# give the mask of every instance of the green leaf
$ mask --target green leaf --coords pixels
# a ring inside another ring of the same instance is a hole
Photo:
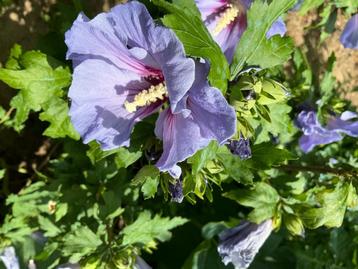
[[[156,194],[159,183],[159,176],[155,178],[147,178],[144,184],[142,185],[141,190],[144,196],[144,199],[147,199],[154,198],[155,194]]]
[[[62,232],[61,231],[52,221],[51,221],[47,218],[40,216],[38,218],[40,229],[44,232],[44,236],[49,237],[54,237]]]
[[[117,154],[115,158],[115,162],[118,168],[126,168],[128,167],[134,163],[142,156],[142,152],[140,151],[132,151],[129,149],[122,147],[117,150]]]
[[[286,161],[287,160],[294,160],[295,156],[291,153],[285,149],[281,149],[276,147],[271,143],[267,142],[269,143],[263,143],[256,145],[252,146],[252,160],[255,165],[255,167],[261,170],[264,169],[272,168],[273,165],[277,165],[282,163]]]
[[[63,247],[61,250],[64,255],[70,257],[72,261],[77,261],[85,256],[95,252],[98,247],[102,245],[103,242],[101,240],[90,228],[81,224],[75,228],[75,230],[68,234],[63,237]]]
[[[300,216],[304,223],[306,227],[311,229],[315,229],[321,226],[325,226],[330,228],[335,227],[341,227],[347,207],[350,207],[356,204],[356,198],[357,196],[356,191],[352,184],[344,183],[340,183],[333,189],[324,189],[319,192],[315,195],[315,205],[302,205],[302,208],[300,208]]]
[[[203,23],[199,13],[192,0],[191,1],[187,0],[179,6],[172,4],[162,0],[153,0],[154,4],[163,8],[170,13],[163,18],[163,23],[174,31],[184,46],[187,55],[198,57],[202,57],[206,59],[210,62],[210,72],[208,77],[211,85],[220,89],[225,92],[227,88],[227,80],[229,76],[229,67],[226,59],[218,44],[213,39]]]
[[[267,142],[271,140],[270,134],[278,138],[280,143],[285,143],[289,142],[297,131],[289,114],[292,109],[290,106],[285,103],[279,103],[266,106],[269,108],[271,122],[263,120],[259,120],[255,118],[247,118],[251,126],[255,128],[257,132],[256,136],[255,143],[259,144],[263,142]]]
[[[152,165],[146,165],[141,168],[133,179],[132,182],[132,184],[136,186],[141,185],[145,183],[147,179],[154,179],[159,177],[160,173],[157,167],[156,167]]]
[[[242,160],[237,156],[233,155],[227,148],[228,147],[223,146],[222,148],[221,146],[217,156],[220,161],[224,167],[227,174],[236,181],[243,184],[248,185],[252,184],[253,182],[254,176],[251,170],[251,166],[252,162],[249,160]]]
[[[171,234],[170,230],[174,228],[183,225],[188,221],[185,218],[177,217],[170,219],[167,217],[164,218],[157,215],[154,216],[154,218],[151,218],[151,213],[148,211],[143,211],[138,217],[135,222],[127,226],[122,230],[123,240],[122,244],[127,245],[140,244],[146,246],[152,244],[154,240],[158,240],[162,242],[169,240],[171,238]]]
[[[119,168],[126,168],[132,164],[140,158],[142,154],[140,151],[130,151],[132,150],[124,147],[122,147],[111,150],[102,150],[100,146],[96,141],[93,141],[88,144],[89,148],[86,154],[93,164],[94,164],[110,156],[115,155],[116,155],[115,160],[118,169]]]
[[[207,239],[211,239],[215,236],[219,234],[223,231],[229,228],[230,228],[225,222],[221,221],[222,222],[210,222],[205,225],[202,229],[202,234],[203,238]]]
[[[54,138],[60,138],[66,136],[66,135],[76,140],[79,139],[79,135],[73,126],[68,115],[69,111],[67,102],[60,98],[53,98],[43,105],[43,112],[39,115],[40,120],[49,122],[50,126],[45,130],[44,135]]]
[[[276,214],[277,209],[277,205],[280,201],[280,197],[276,190],[268,184],[263,182],[259,182],[251,189],[240,189],[228,192],[223,194],[224,197],[234,200],[240,204],[244,206],[251,207],[255,209],[247,216],[249,220],[256,223],[260,223],[265,220],[272,217]]]
[[[225,266],[217,252],[217,243],[213,240],[209,240],[202,242],[193,252],[190,257],[186,260],[184,265],[181,269],[226,269],[231,267],[232,268],[229,264],[229,266]]]
[[[240,41],[236,49],[233,61],[231,65],[231,80],[235,79],[237,75],[243,67],[245,63],[268,66],[268,65],[272,66],[279,63],[279,59],[286,59],[289,48],[277,37],[272,40],[267,41],[266,37],[266,33],[274,22],[296,2],[296,0],[275,0],[269,4],[265,1],[254,1],[248,11],[247,17],[248,19],[248,26],[240,39]],[[257,55],[261,55],[263,61],[261,64],[261,59],[257,57]],[[273,62],[270,64],[269,60],[270,58]],[[280,55],[273,55],[276,53],[280,53]]]
[[[262,68],[269,68],[274,66],[279,65],[287,61],[291,56],[292,51],[293,53],[294,45],[292,39],[289,37],[283,37],[276,35],[268,39],[264,39],[260,46],[252,57],[247,60],[247,64],[252,65],[258,65]]]
[[[192,164],[192,174],[194,175],[198,174],[201,170],[207,166],[208,162],[214,159],[216,155],[216,153],[218,149],[218,145],[216,141],[212,141],[207,147],[197,152],[191,157],[188,159],[188,163]]]
[[[74,129],[68,117],[68,107],[66,102],[61,98],[64,94],[63,89],[69,86],[71,81],[71,75],[68,68],[59,67],[53,68],[50,64],[46,55],[37,51],[30,51],[22,54],[20,46],[16,45],[11,52],[10,58],[7,64],[7,68],[0,68],[0,80],[15,89],[20,90],[10,103],[11,106],[16,109],[15,121],[17,130],[21,129],[23,124],[26,120],[31,110],[38,112],[42,110],[42,112],[39,119],[50,122],[50,127],[46,130],[44,134],[55,138],[68,136],[75,139],[79,139],[79,135]]]

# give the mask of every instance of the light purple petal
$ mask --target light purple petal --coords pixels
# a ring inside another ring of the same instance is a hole
[[[345,48],[358,49],[358,14],[355,14],[347,23],[340,38],[341,43],[342,43]]]
[[[187,106],[191,113],[188,116],[182,113],[178,114],[173,114],[167,109],[161,113],[157,121],[155,133],[163,142],[163,154],[156,165],[162,171],[168,171],[177,178],[180,174],[177,164],[191,156],[197,151],[208,145],[210,141],[215,140],[222,144],[236,132],[236,114],[233,108],[227,102],[219,90],[209,86],[206,80],[207,74],[207,70],[204,64],[196,63],[196,80],[188,93]]]
[[[320,145],[324,145],[339,141],[343,138],[342,137],[339,133],[332,131],[325,131],[327,132],[313,133],[310,135],[303,135],[299,140],[299,144],[301,149],[306,153],[310,152],[315,146]]]
[[[342,118],[340,119],[345,121],[350,120],[356,118],[358,118],[358,114],[355,112],[349,111],[345,111],[341,114],[340,118]]]
[[[266,38],[268,39],[275,35],[281,35],[279,36],[283,37],[287,31],[286,25],[285,24],[282,18],[281,17],[273,23],[271,27],[266,34]]]
[[[72,100],[71,104],[70,115],[73,124],[76,129],[81,135],[85,143],[95,140],[101,144],[102,148],[106,150],[129,145],[129,137],[135,123],[144,117],[156,111],[155,104],[151,106],[139,109],[134,113],[129,113],[124,107],[124,103],[129,97],[127,96],[136,94],[143,86],[145,82],[140,82],[138,75],[132,72],[122,70],[101,60],[90,59],[85,61],[75,68],[73,76],[73,81],[69,92],[69,96]]]
[[[210,87],[206,79],[208,71],[207,67],[203,64],[196,63],[196,79],[191,90],[189,91],[188,102],[188,108],[191,110],[192,116],[200,127],[202,136],[208,139],[215,140],[221,145],[236,133],[236,113],[233,107],[230,106],[220,91],[216,88]]]
[[[10,246],[12,247],[6,247],[2,253],[0,254],[0,258],[4,264],[6,268],[7,269],[18,269],[20,268],[18,259],[16,255],[14,247]]]
[[[128,50],[115,34],[113,27],[106,13],[102,13],[96,16],[93,20],[89,20],[85,15],[81,13],[73,24],[70,30],[67,31],[65,35],[65,42],[68,48],[67,57],[69,59],[74,60],[75,64],[76,65],[87,59],[102,59],[116,65],[117,67],[135,72],[144,76],[150,75],[151,74],[144,65],[131,56]]]
[[[205,147],[209,144],[210,140],[202,136],[200,128],[196,121],[191,115],[185,118],[182,114],[172,114],[170,110],[167,109],[160,113],[160,114],[156,124],[155,134],[159,138],[163,140],[163,153],[156,165],[162,172],[168,171],[176,178],[180,177],[181,170],[177,163],[183,161],[194,154],[197,151]]]
[[[333,118],[328,122],[327,129],[338,132],[341,132],[353,137],[358,137],[358,121],[347,121],[343,120],[340,118]]]
[[[220,240],[218,250],[224,264],[227,265],[231,263],[237,268],[244,269],[248,268],[254,259],[256,255],[264,243],[270,235],[272,231],[273,227],[271,218],[259,224],[252,223],[245,221],[236,227],[227,230],[223,232],[219,235]]]
[[[186,57],[183,46],[174,33],[174,32],[167,28],[159,26],[155,26],[153,20],[144,5],[138,2],[134,1],[123,5],[118,5],[112,9],[108,16],[110,17],[117,36],[131,48],[141,47],[149,53],[157,63],[159,68],[163,73],[169,95],[170,103],[173,113],[177,113],[185,109],[183,97],[190,88],[194,80],[194,61]]]

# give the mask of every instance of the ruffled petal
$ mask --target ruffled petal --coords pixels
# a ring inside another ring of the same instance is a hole
[[[75,66],[87,59],[102,59],[117,66],[117,67],[135,72],[144,76],[150,75],[151,74],[143,64],[130,55],[129,51],[116,35],[107,13],[102,13],[98,15],[90,21],[82,12],[75,21],[71,29],[66,32],[65,37],[65,42],[68,48],[67,59],[74,60]]]
[[[181,171],[177,164],[191,156],[197,151],[207,146],[211,140],[215,140],[222,144],[236,132],[236,114],[233,108],[227,102],[219,90],[209,86],[206,80],[208,70],[204,64],[196,63],[196,79],[188,94],[187,106],[191,113],[187,115],[183,113],[178,114],[174,114],[167,109],[161,113],[157,121],[155,132],[158,138],[163,139],[163,153],[156,165],[162,171],[169,171],[173,176],[178,177]]]
[[[210,87],[206,79],[208,71],[207,67],[204,64],[196,63],[196,80],[192,88],[189,92],[188,101],[188,107],[191,111],[191,115],[200,127],[202,136],[208,139],[215,140],[221,145],[236,133],[236,113],[233,107],[230,106],[222,94],[217,88]]]
[[[185,109],[185,100],[182,99],[193,84],[195,69],[193,60],[185,56],[184,47],[173,32],[169,29],[161,26],[156,26],[153,21],[145,6],[138,2],[134,1],[123,5],[119,5],[113,8],[109,14],[113,23],[113,26],[116,30],[116,35],[131,48],[140,47],[148,51],[158,65],[164,76],[169,96],[171,108],[173,113],[178,113]]]
[[[167,109],[160,113],[160,114],[156,124],[155,134],[159,138],[163,140],[163,153],[156,165],[162,172],[168,171],[174,178],[180,178],[181,170],[177,163],[183,161],[194,154],[197,151],[205,147],[209,144],[210,140],[202,136],[200,128],[196,121],[195,121],[191,115],[185,118],[182,114],[172,114],[170,110]]]
[[[138,109],[135,113],[129,113],[124,107],[124,103],[130,96],[134,95],[145,86],[145,82],[140,81],[140,77],[135,73],[119,69],[115,66],[111,65],[104,61],[93,59],[85,61],[75,68],[73,76],[73,81],[69,93],[71,100],[70,116],[75,128],[81,135],[85,143],[95,140],[99,142],[103,149],[107,150],[122,146],[129,146],[129,137],[135,123],[145,117],[156,111],[158,104],[153,105]]]
[[[358,49],[358,14],[355,14],[347,23],[340,38],[340,40],[344,47],[347,48]]]

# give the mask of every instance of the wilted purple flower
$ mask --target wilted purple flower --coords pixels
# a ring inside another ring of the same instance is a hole
[[[342,43],[345,48],[358,49],[358,14],[356,14],[352,16],[352,17],[347,23],[340,38],[340,42]]]
[[[181,178],[177,179],[176,179],[174,184],[170,183],[169,184],[169,191],[172,197],[172,201],[178,203],[182,203],[183,199],[184,199],[183,190],[183,184]]]
[[[75,68],[69,95],[72,101],[70,112],[71,119],[76,129],[81,135],[85,143],[96,140],[101,144],[102,149],[106,150],[129,145],[130,135],[135,123],[156,112],[161,111],[156,124],[155,134],[163,141],[163,153],[156,165],[162,171],[168,171],[175,177],[179,177],[181,171],[177,164],[192,155],[198,150],[205,147],[212,139],[222,143],[235,133],[236,125],[236,117],[234,109],[229,105],[219,90],[209,86],[206,80],[208,69],[205,65],[185,57],[183,46],[171,30],[155,24],[144,5],[135,1],[125,4],[116,6],[109,13],[101,13],[91,21],[81,13],[70,30],[66,34],[66,43],[68,47],[67,57],[73,60]]]
[[[2,253],[0,254],[0,258],[4,264],[6,268],[7,269],[18,269],[20,268],[18,259],[16,255],[14,247],[10,246],[11,247],[6,247]]]
[[[350,136],[358,137],[358,121],[353,122],[351,119],[356,118],[357,114],[347,111],[342,113],[341,117],[332,117],[328,122],[327,127],[322,127],[318,120],[316,113],[313,111],[302,111],[298,116],[297,120],[297,124],[299,128],[303,131],[304,135],[299,139],[299,143],[302,150],[306,153],[312,150],[315,146],[319,145],[323,145],[339,141],[344,137],[339,133],[344,133]]]
[[[225,54],[229,62],[231,62],[238,42],[241,36],[247,27],[247,12],[253,0],[195,0],[197,7],[201,13],[202,19],[215,40],[220,46]],[[281,34],[283,30],[282,24],[281,26],[282,19],[278,24],[274,23],[272,27],[268,32],[268,38],[276,34]]]
[[[273,227],[271,218],[259,224],[252,223],[247,221],[242,222],[239,226],[229,229],[225,231],[219,235],[220,240],[218,250],[224,264],[227,265],[231,262],[235,267],[235,269],[247,269],[254,259],[259,250],[272,232]]]
[[[243,137],[239,137],[241,138],[238,140],[230,140],[228,145],[227,146],[231,152],[233,154],[239,156],[241,160],[245,160],[250,158],[252,157],[250,145],[250,140]]]

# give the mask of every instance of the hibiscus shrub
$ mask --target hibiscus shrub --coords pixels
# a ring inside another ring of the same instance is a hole
[[[302,15],[319,9],[320,17],[315,29],[321,42],[331,33],[338,12],[347,16],[347,24],[338,41],[355,56],[358,44],[358,3],[354,1],[236,0],[150,0],[144,1],[122,1],[105,12],[94,14],[84,1],[59,1],[57,11],[46,19],[50,32],[43,40],[53,39],[39,50],[24,50],[20,44],[13,45],[7,61],[0,68],[0,80],[14,90],[11,100],[0,109],[0,132],[4,149],[0,158],[0,198],[1,202],[0,251],[0,268],[138,268],[200,268],[205,269],[228,268],[357,268],[358,234],[357,158],[358,116],[353,105],[338,94],[344,90],[334,77],[335,54],[328,58],[324,72],[317,71],[306,47],[297,47],[286,33],[285,16],[296,11]],[[0,1],[0,6],[11,5],[11,1]],[[82,9],[95,16],[86,16]],[[30,150],[30,156],[21,154]]]

